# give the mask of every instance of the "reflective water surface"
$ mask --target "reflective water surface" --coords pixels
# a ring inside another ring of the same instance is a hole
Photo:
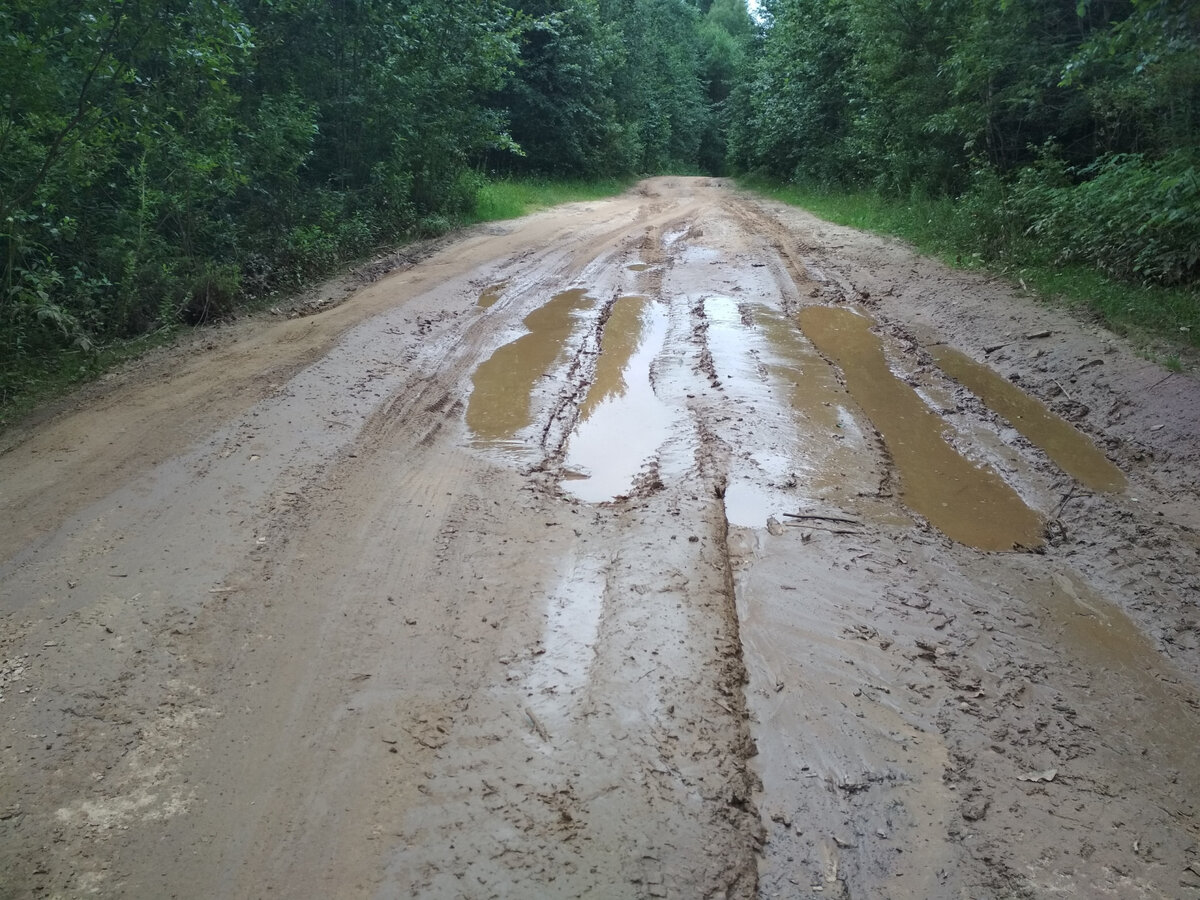
[[[602,335],[601,352],[594,379],[581,407],[578,423],[568,442],[565,468],[575,475],[564,480],[563,487],[568,493],[588,502],[605,502],[628,492],[639,474],[669,436],[677,414],[655,394],[651,368],[665,341],[668,323],[666,308],[641,296],[625,296],[616,300]]]
[[[531,424],[531,394],[538,379],[547,373],[558,358],[575,326],[575,313],[591,306],[594,302],[583,288],[563,291],[523,319],[530,332],[501,347],[477,369],[473,376],[473,388],[466,414],[467,425],[478,438],[486,442],[509,442]]]

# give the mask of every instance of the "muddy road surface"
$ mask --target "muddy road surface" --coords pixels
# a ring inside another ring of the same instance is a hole
[[[52,416],[4,435],[0,465],[0,897],[835,898],[1200,897],[1200,608],[1200,386],[1145,360],[1116,336],[983,277],[951,271],[902,247],[749,196],[718,180],[656,178],[613,200],[572,205],[456,236],[423,260],[351,291],[316,315],[241,322],[113,376]]]

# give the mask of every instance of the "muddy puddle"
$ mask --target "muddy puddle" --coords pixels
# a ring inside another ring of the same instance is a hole
[[[594,300],[581,288],[562,292],[523,319],[528,333],[501,347],[477,369],[472,378],[474,385],[467,408],[466,423],[478,440],[489,444],[508,443],[517,440],[519,433],[532,424],[531,396],[536,384],[554,365],[576,325],[576,312],[592,307]]]
[[[936,344],[928,349],[944,372],[974,393],[993,411],[1003,417],[1028,440],[1040,448],[1064,471],[1092,490],[1111,492],[1124,490],[1126,484],[1124,476],[1087,437],[1068,422],[1052,412],[1043,404],[992,370],[951,347]]]
[[[643,272],[652,268],[651,264],[643,263],[634,263],[626,266],[626,270],[633,272]]]
[[[507,286],[508,282],[501,282],[489,286],[480,293],[477,303],[480,308],[490,308],[499,300]]]
[[[811,491],[815,496],[822,496],[844,484],[848,472],[855,467],[855,454],[845,443],[847,437],[859,441],[865,439],[848,407],[851,398],[838,380],[833,369],[785,316],[764,307],[754,310],[755,321],[764,329],[773,354],[768,361],[768,371],[789,387],[789,401],[794,417],[804,425],[801,431],[803,458],[800,463]]]
[[[860,479],[851,445],[863,439],[846,407],[850,397],[837,380],[833,370],[781,313],[761,303],[741,303],[727,296],[706,297],[703,306],[707,328],[705,337],[715,376],[736,406],[755,421],[755,437],[744,456],[733,464],[725,494],[726,516],[731,525],[762,528],[770,516],[779,517],[813,501],[848,502],[850,497],[874,489],[868,481]]]
[[[571,475],[562,483],[565,491],[587,502],[604,502],[629,492],[636,479],[668,438],[676,415],[654,392],[651,369],[664,344],[669,323],[665,307],[642,296],[622,296],[615,301],[602,333],[601,352],[593,381],[581,406],[578,423],[568,442],[564,466]]]
[[[1032,548],[1042,544],[1042,521],[992,469],[969,462],[946,441],[947,426],[910,387],[894,375],[889,367],[879,338],[870,331],[873,320],[847,308],[813,306],[799,312],[800,327],[819,350],[842,369],[848,391],[882,435],[898,471],[902,497],[907,505],[952,539],[985,550],[1010,550],[1016,547]]]

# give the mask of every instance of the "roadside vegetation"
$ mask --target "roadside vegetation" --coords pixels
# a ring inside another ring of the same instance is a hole
[[[1062,261],[1057,247],[1038,241],[1034,235],[1014,229],[999,248],[979,225],[977,211],[963,198],[916,195],[900,198],[873,191],[817,185],[802,186],[759,177],[738,179],[743,186],[765,196],[803,208],[828,221],[905,239],[919,250],[960,268],[978,268],[997,273],[1038,295],[1097,316],[1109,328],[1126,334],[1140,343],[1157,345],[1157,353],[1169,367],[1181,368],[1180,348],[1200,348],[1200,297],[1194,284],[1168,285],[1141,280],[1123,280],[1085,263]]]
[[[151,330],[132,337],[116,337],[101,343],[88,342],[86,346],[73,346],[61,339],[42,352],[14,353],[0,367],[0,428],[16,421],[40,405],[126,361],[137,358],[149,350],[172,343],[187,333],[206,326],[208,319],[193,324],[172,316]],[[632,183],[632,178],[598,178],[592,180],[529,176],[488,177],[471,175],[474,204],[470,210],[445,221],[426,226],[424,233],[432,236],[455,227],[521,217],[541,209],[565,203],[602,199],[619,194]],[[300,288],[304,282],[255,296],[242,295],[231,311],[260,309],[278,299],[278,294]],[[313,271],[310,281],[364,257],[362,253],[357,256],[333,256],[326,271]],[[422,234],[415,231],[394,237],[399,241]]]
[[[953,262],[999,270],[1043,293],[1087,305],[1117,328],[1140,330],[1196,347],[1200,339],[1200,6],[1187,0],[998,0],[967,5],[910,0],[762,0],[765,25],[757,51],[737,89],[740,114],[727,137],[734,167],[759,177],[750,184],[835,221],[898,235]]]
[[[729,58],[749,43],[754,28],[742,0],[691,3],[672,0],[169,0],[157,2],[12,0],[0,7],[0,284],[0,422],[11,419],[32,395],[56,390],[180,329],[226,317],[273,294],[296,289],[376,250],[468,222],[515,215],[537,206],[614,192],[634,174],[698,170],[723,159],[718,104],[735,67]]]
[[[222,318],[404,240],[618,188],[634,176],[671,172],[742,173],[799,191],[807,203],[875,209],[876,224],[953,257],[1007,269],[1036,287],[1069,281],[1112,321],[1171,332],[1195,343],[1200,248],[1200,7],[1186,0],[987,0],[969,5],[913,0],[760,0],[752,18],[745,0],[168,0],[161,2],[8,0],[0,12],[0,424],[32,394],[102,370],[110,361],[185,327]]]
[[[485,222],[517,218],[545,208],[565,203],[596,200],[617,195],[630,186],[633,179],[612,177],[591,180],[526,176],[510,176],[502,178],[481,179],[475,191],[476,197],[475,207],[464,219],[469,223]]]

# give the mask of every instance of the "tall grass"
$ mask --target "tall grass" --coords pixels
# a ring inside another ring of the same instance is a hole
[[[890,198],[868,191],[786,184],[758,178],[741,179],[742,186],[782,202],[807,209],[818,217],[840,224],[904,239],[919,251],[934,256],[955,267],[986,270],[1000,274],[1056,303],[1093,312],[1108,328],[1138,339],[1168,345],[1157,352],[1178,358],[1178,349],[1200,347],[1200,289],[1193,285],[1167,286],[1120,280],[1089,264],[1062,261],[1062,250],[1027,233],[1019,216],[1012,213],[1000,187],[978,189],[962,199],[926,197]]]
[[[601,199],[619,194],[631,184],[629,179],[607,178],[588,180],[571,180],[540,178],[501,178],[484,180],[478,185],[476,207],[466,217],[467,222],[476,223],[516,218],[557,204]]]

